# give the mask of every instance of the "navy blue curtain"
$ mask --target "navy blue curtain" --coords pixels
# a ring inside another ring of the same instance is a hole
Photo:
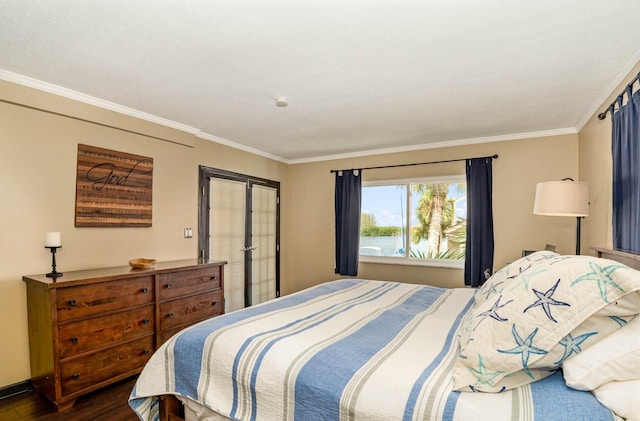
[[[640,92],[632,93],[632,87],[628,86],[626,92],[628,100],[626,104],[622,106],[622,94],[618,99],[618,112],[611,109],[612,119],[613,191],[612,197],[613,201],[613,245],[614,249],[636,252],[640,252]]]
[[[493,269],[494,243],[492,203],[492,157],[466,159],[467,203],[467,230],[464,279],[466,285],[474,287],[481,286],[492,273]]]
[[[336,172],[335,181],[335,239],[336,243],[335,248],[335,273],[342,275],[354,276],[357,275],[358,267],[361,203],[361,170],[344,170]]]

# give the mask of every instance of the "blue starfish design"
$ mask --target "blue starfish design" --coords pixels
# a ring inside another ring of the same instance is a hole
[[[533,340],[538,331],[536,327],[524,340],[517,332],[515,324],[512,327],[512,332],[516,345],[514,348],[507,350],[502,350],[498,349],[497,351],[501,353],[512,354],[521,354],[521,357],[523,369],[526,374],[533,379],[534,377],[531,373],[528,367],[528,362],[531,354],[543,355],[548,353],[547,351],[533,346]]]
[[[600,266],[593,262],[588,262],[592,271],[574,280],[571,284],[571,286],[583,281],[596,281],[598,286],[601,297],[605,303],[610,303],[607,297],[609,286],[622,292],[625,290],[617,284],[611,277],[611,275],[616,269],[626,268],[626,266],[620,265],[612,265],[604,267]]]
[[[513,279],[519,276],[524,272],[531,268],[531,264],[525,268],[519,267],[519,271],[517,274],[509,276],[507,276],[507,279]]]
[[[581,344],[593,335],[597,334],[597,332],[588,332],[574,338],[571,334],[569,334],[562,338],[559,343],[560,345],[564,346],[564,353],[562,357],[556,362],[553,364],[559,365],[560,364],[574,353],[577,354],[582,351]]]
[[[490,317],[497,321],[502,322],[509,320],[501,317],[497,312],[500,309],[504,307],[508,304],[514,300],[510,300],[504,304],[500,305],[500,301],[503,295],[500,295],[497,300],[490,309],[479,314],[477,317],[483,317],[476,325],[473,330],[475,331],[479,325],[483,321],[488,317]]]
[[[628,323],[624,318],[617,316],[607,316],[615,322],[620,326],[624,326],[627,322]]]
[[[549,264],[552,265],[561,262],[568,259],[572,258],[572,256],[555,256],[550,259],[554,260]]]
[[[482,288],[487,290],[481,292],[481,294],[486,295],[486,299],[487,301],[492,294],[497,294],[503,290],[499,291],[495,288],[504,282],[497,282],[499,283],[495,283],[485,284],[486,288]]]
[[[551,260],[556,258],[559,256],[551,254],[551,255],[544,254],[540,255],[530,255],[526,257],[526,260],[534,262],[537,262],[545,260]]]
[[[524,274],[519,278],[521,282],[515,285],[514,286],[511,290],[512,291],[516,289],[520,286],[523,285],[525,290],[529,290],[529,281],[535,276],[547,270],[547,268],[543,267],[538,267],[532,271]]]
[[[553,317],[551,313],[551,305],[564,306],[571,306],[568,303],[555,300],[552,297],[561,279],[558,279],[554,286],[545,292],[544,293],[533,289],[534,294],[539,298],[535,302],[524,309],[523,312],[524,313],[531,308],[538,306],[541,306],[549,319],[554,322],[557,323],[557,322]]]
[[[481,355],[478,355],[479,362],[478,365],[478,371],[468,366],[468,369],[476,379],[475,386],[479,385],[484,384],[488,385],[492,387],[495,385],[495,379],[504,372],[498,371],[491,372],[487,371],[482,359]]]
[[[472,385],[469,385],[470,390],[475,393],[478,392],[483,392]],[[505,391],[506,390],[506,386],[504,386],[497,392],[494,393],[501,393]]]
[[[460,349],[458,357],[462,359],[467,359],[467,357],[464,353],[466,348],[470,342],[475,339],[471,336],[472,329],[473,317],[465,317],[461,325],[461,330],[459,334],[458,332],[458,337],[460,345]],[[466,337],[466,342],[464,345],[462,344],[463,340],[463,333]]]
[[[463,354],[466,352],[466,348],[470,342],[471,342],[475,339],[471,338],[467,341],[467,342],[464,347],[462,345],[460,348],[460,352],[459,350],[458,357],[461,359],[467,359],[469,358],[465,355]]]

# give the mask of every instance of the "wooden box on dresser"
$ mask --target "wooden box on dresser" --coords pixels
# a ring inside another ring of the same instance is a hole
[[[61,277],[54,279],[41,275],[23,276],[27,289],[28,315],[31,373],[33,386],[54,403],[61,411],[72,407],[79,396],[139,373],[156,348],[178,331],[192,324],[223,313],[224,309],[224,261],[204,261],[190,260],[157,263],[150,269],[134,269],[123,267],[67,272]]]

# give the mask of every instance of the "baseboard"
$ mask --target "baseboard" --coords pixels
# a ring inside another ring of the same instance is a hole
[[[31,380],[25,380],[25,381],[10,385],[2,387],[0,387],[0,399],[2,399],[17,395],[22,393],[33,392],[34,388]]]

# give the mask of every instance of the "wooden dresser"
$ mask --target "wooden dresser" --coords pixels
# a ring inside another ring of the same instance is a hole
[[[600,247],[592,247],[593,251],[594,249],[598,258],[605,258],[617,261],[637,270],[640,270],[640,254],[622,251],[608,248]]]
[[[152,269],[133,269],[124,267],[68,272],[55,280],[44,275],[23,276],[27,286],[28,316],[31,373],[34,386],[62,410],[72,407],[79,396],[139,373],[154,351],[176,332],[192,324],[223,313],[224,309],[223,283],[224,261],[185,260],[156,263]]]

